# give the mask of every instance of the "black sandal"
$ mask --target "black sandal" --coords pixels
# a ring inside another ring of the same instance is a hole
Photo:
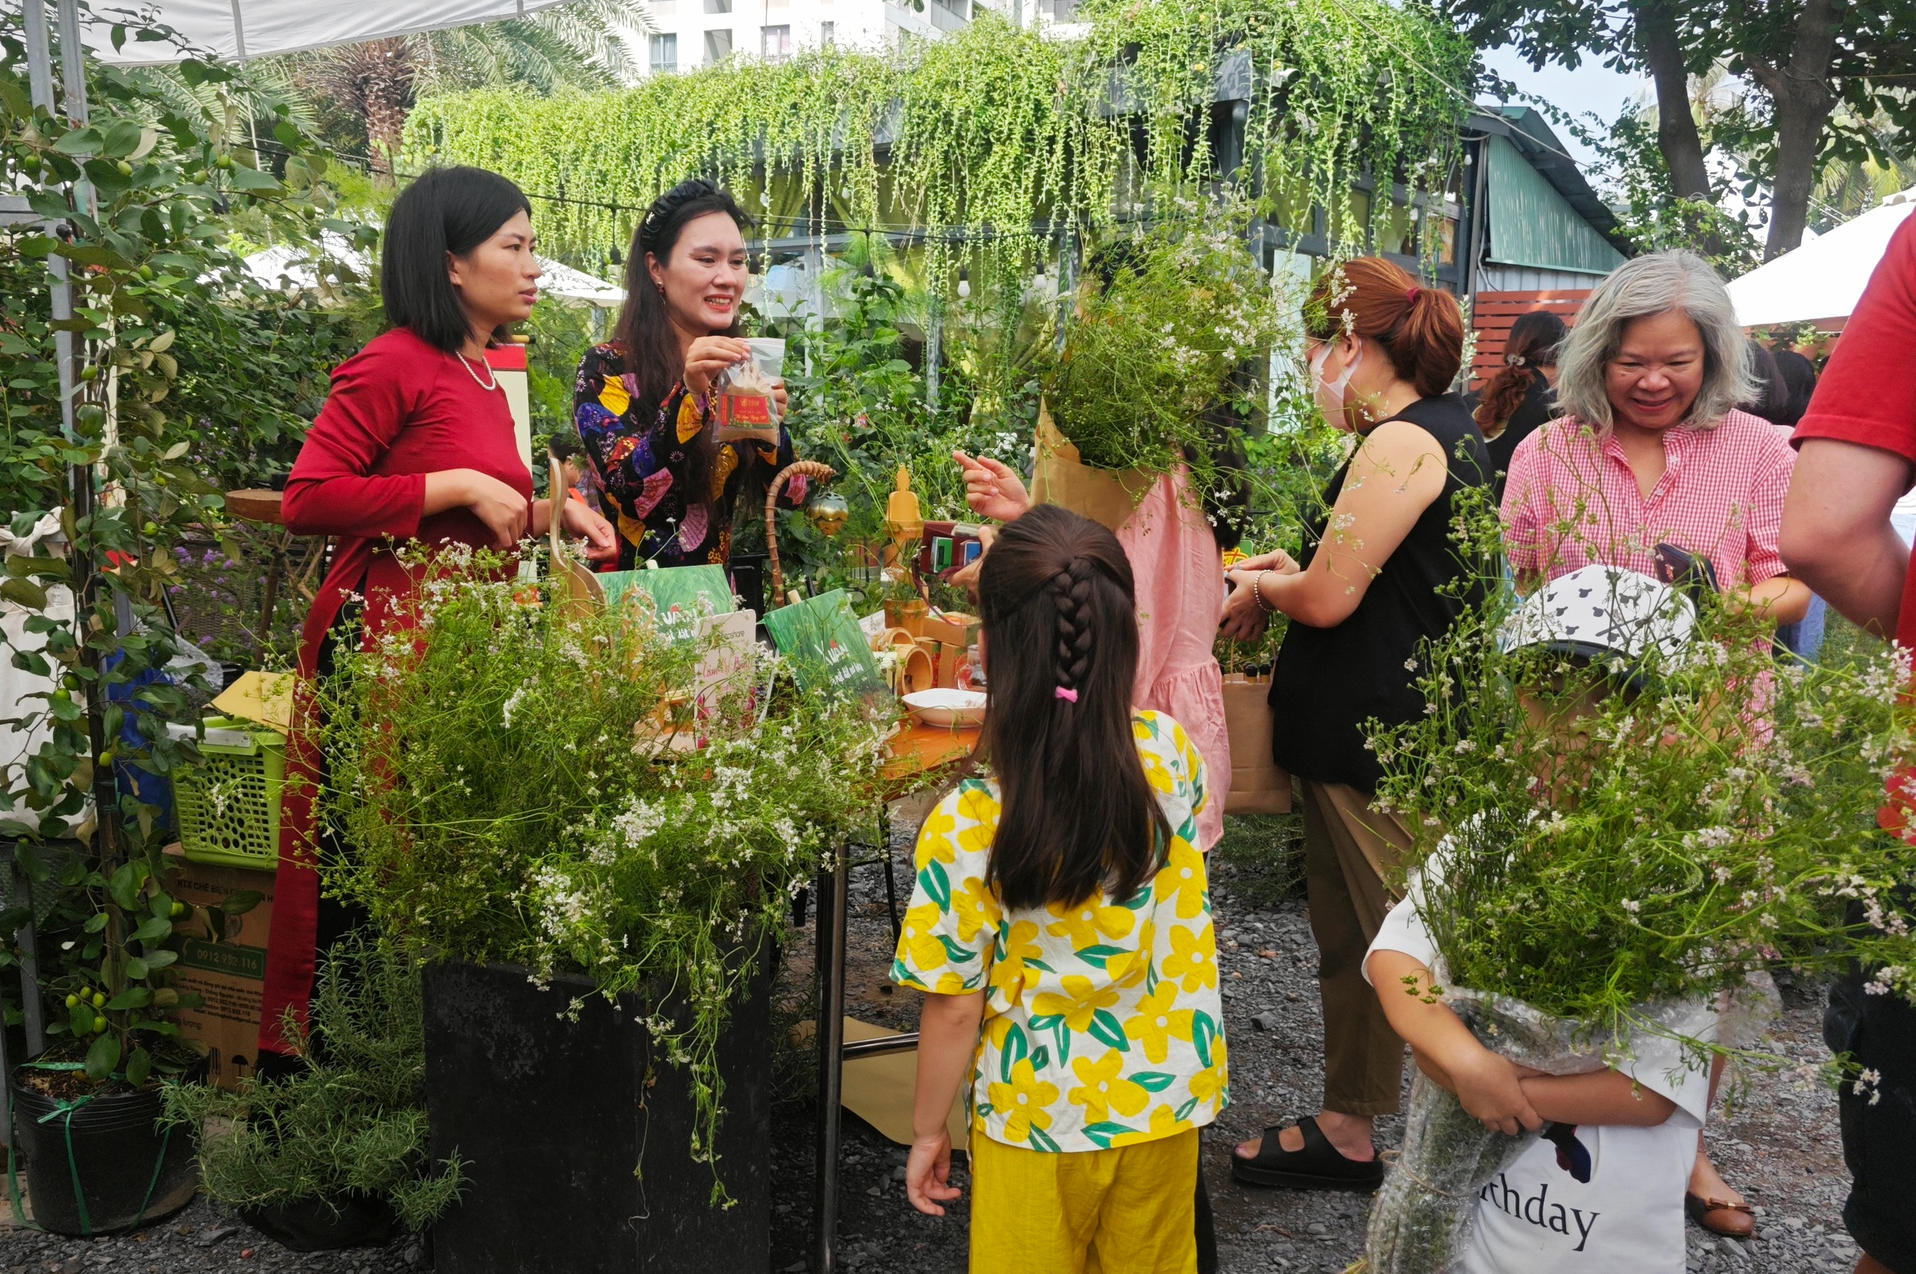
[[[1266,1128],[1257,1156],[1248,1159],[1232,1150],[1232,1177],[1239,1183],[1262,1187],[1280,1187],[1304,1190],[1374,1192],[1382,1183],[1385,1168],[1380,1160],[1361,1162],[1347,1159],[1324,1137],[1313,1116],[1303,1117],[1296,1122],[1304,1140],[1302,1151],[1288,1151],[1279,1144],[1280,1127]]]

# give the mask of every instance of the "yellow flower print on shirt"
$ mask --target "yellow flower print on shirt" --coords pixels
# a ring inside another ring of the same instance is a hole
[[[1185,841],[1173,839],[1165,865],[1157,874],[1155,884],[1156,896],[1162,900],[1176,896],[1176,914],[1179,919],[1191,919],[1204,911],[1206,882],[1204,863],[1201,855]]]
[[[959,937],[960,943],[971,944],[982,928],[996,929],[1002,914],[999,902],[982,880],[976,877],[968,877],[952,894],[952,905],[958,916]]]
[[[1127,1037],[1142,1044],[1146,1057],[1153,1063],[1163,1063],[1168,1055],[1170,1039],[1193,1041],[1193,1010],[1178,1008],[1178,986],[1168,980],[1159,984],[1156,991],[1140,999],[1138,1014],[1123,1023]]]
[[[1108,1149],[1119,1135],[1128,1145],[1211,1123],[1231,1099],[1223,1053],[1222,1008],[1203,859],[1190,845],[1205,785],[1202,762],[1171,718],[1143,711],[1133,717],[1138,753],[1160,776],[1156,798],[1173,831],[1163,866],[1127,898],[1096,895],[1073,907],[1010,909],[987,884],[1001,810],[1002,792],[988,772],[965,780],[944,797],[919,830],[913,891],[891,975],[900,985],[953,994],[984,989],[984,1015],[969,1075],[975,1134],[1044,1154]]]
[[[956,819],[941,803],[927,818],[921,828],[915,854],[915,871],[923,872],[934,860],[947,864],[953,861],[956,852],[952,838],[956,830]]]
[[[1107,938],[1122,938],[1130,933],[1136,921],[1135,914],[1125,907],[1110,904],[1100,899],[1089,899],[1071,906],[1050,905],[1046,909],[1059,920],[1048,926],[1046,932],[1054,936],[1067,937],[1075,949],[1082,950],[1100,945]]]
[[[949,962],[949,954],[935,931],[942,913],[934,903],[908,909],[901,926],[900,951],[909,955],[911,967],[928,971],[938,969]]]
[[[1072,1068],[1081,1084],[1066,1095],[1072,1104],[1084,1106],[1086,1123],[1099,1123],[1109,1119],[1114,1108],[1121,1116],[1132,1117],[1143,1111],[1149,1102],[1149,1093],[1145,1088],[1122,1077],[1124,1057],[1117,1049],[1110,1049],[1096,1062],[1082,1057],[1072,1060]]]
[[[1178,1134],[1191,1126],[1187,1121],[1177,1119],[1172,1106],[1161,1104],[1153,1109],[1148,1131],[1137,1131],[1120,1134],[1111,1140],[1112,1148],[1166,1138]]]
[[[1110,957],[1106,964],[1107,971],[1113,978],[1117,987],[1125,990],[1145,980],[1154,956],[1155,938],[1155,921],[1147,919],[1140,928],[1135,950],[1128,950]]]
[[[1052,1117],[1047,1108],[1059,1097],[1058,1087],[1037,1079],[1031,1062],[1027,1059],[1018,1061],[1012,1068],[1010,1083],[990,1083],[988,1093],[994,1112],[1004,1112],[1006,1116],[1004,1131],[1011,1143],[1021,1143],[1030,1139],[1032,1129],[1045,1130],[1051,1126]]]
[[[1068,1029],[1077,1033],[1089,1032],[1095,1013],[1119,1003],[1121,997],[1117,990],[1096,985],[1087,977],[1068,975],[1061,980],[1065,994],[1042,993],[1035,997],[1032,1010],[1040,1016],[1061,1015]]]
[[[991,967],[990,983],[993,988],[1002,992],[1011,1006],[1021,1003],[1025,977],[1025,960],[1042,958],[1043,949],[1037,941],[1039,934],[1037,924],[1019,919],[1011,925],[1008,933],[1000,931],[1000,951]]]
[[[1174,925],[1170,930],[1171,953],[1163,963],[1163,973],[1168,978],[1182,980],[1183,990],[1194,993],[1201,987],[1217,986],[1218,977],[1213,929],[1208,923],[1200,932],[1181,925]]]

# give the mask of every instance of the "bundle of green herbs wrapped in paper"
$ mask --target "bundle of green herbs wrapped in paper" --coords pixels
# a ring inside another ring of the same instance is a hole
[[[1875,818],[1887,778],[1912,751],[1911,712],[1897,701],[1911,674],[1908,652],[1878,647],[1817,667],[1777,659],[1764,620],[1708,597],[1626,652],[1547,630],[1562,613],[1555,597],[1527,609],[1506,592],[1471,613],[1420,658],[1418,682],[1429,704],[1423,720],[1372,736],[1387,777],[1377,798],[1415,829],[1413,900],[1436,952],[1430,985],[1378,989],[1444,1001],[1492,1053],[1551,1074],[1576,1074],[1631,1062],[1644,1047],[1676,1044],[1696,1067],[1711,1053],[1734,1053],[1757,1063],[1769,968],[1835,972],[1855,960],[1880,969],[1879,990],[1916,997],[1916,950],[1895,892],[1916,878],[1916,848],[1878,829]],[[1373,1207],[1368,1258],[1371,1274],[1435,1274],[1452,1268],[1464,1249],[1478,1192],[1538,1136],[1487,1131],[1445,1088],[1418,1074],[1401,1158]],[[1845,920],[1858,901],[1864,924]]]
[[[358,653],[341,652],[336,673],[321,689],[328,782],[321,797],[351,854],[321,865],[327,889],[365,906],[387,939],[432,958],[522,964],[536,981],[581,974],[607,997],[636,991],[651,1005],[647,1026],[671,1063],[689,1068],[700,1116],[694,1154],[707,1157],[723,1100],[714,1051],[730,1005],[767,955],[796,889],[814,874],[827,847],[874,814],[881,725],[831,699],[794,693],[776,663],[749,643],[727,648],[649,614],[642,597],[596,614],[563,604],[550,581],[502,579],[498,558],[450,550],[412,601],[417,620]]]
[[[1243,246],[1241,219],[1229,210],[1173,197],[1161,218],[1129,238],[1118,239],[1089,253],[1071,312],[1064,321],[1063,346],[1043,386],[1046,404],[1061,434],[1077,448],[1081,462],[1098,469],[1167,473],[1189,460],[1199,489],[1207,489],[1220,436],[1265,411],[1264,389],[1241,373],[1253,361],[1261,363],[1297,309]]]

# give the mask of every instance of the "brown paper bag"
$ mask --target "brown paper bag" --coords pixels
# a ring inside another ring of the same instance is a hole
[[[1114,471],[1095,468],[1082,464],[1077,448],[1059,432],[1047,408],[1041,402],[1038,423],[1031,494],[1034,503],[1052,503],[1098,522],[1115,533],[1132,515],[1155,479],[1155,475],[1136,470]]]
[[[1292,777],[1272,760],[1273,720],[1268,701],[1271,683],[1269,677],[1232,672],[1223,676],[1223,692],[1226,724],[1233,765],[1225,806],[1225,814],[1276,814],[1292,812]]]

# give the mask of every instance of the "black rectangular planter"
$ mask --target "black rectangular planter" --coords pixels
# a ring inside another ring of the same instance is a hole
[[[689,1074],[654,1049],[637,996],[610,1005],[583,980],[559,978],[541,992],[519,966],[451,963],[429,966],[424,981],[426,1084],[432,1155],[462,1157],[468,1180],[462,1199],[433,1228],[436,1274],[659,1274],[767,1271],[769,1261],[770,990],[776,957],[767,952],[748,995],[733,1005],[717,1054],[725,1086],[717,1168],[735,1205],[725,1210],[710,1205],[714,1168],[689,1157],[695,1114]],[[563,1018],[574,997],[585,999],[576,1023]]]

